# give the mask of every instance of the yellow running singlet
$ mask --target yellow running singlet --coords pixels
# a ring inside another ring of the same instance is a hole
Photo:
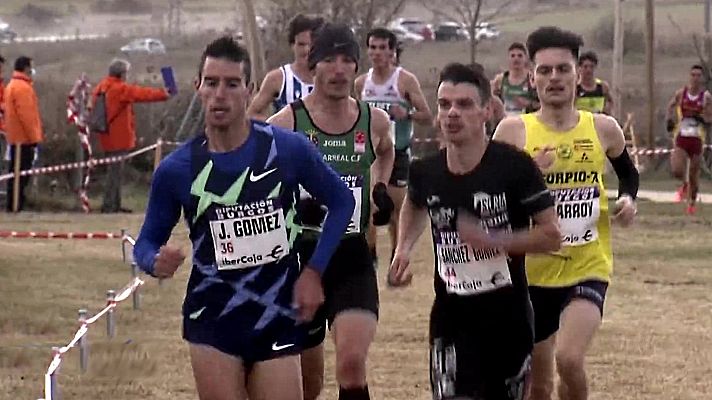
[[[561,250],[554,254],[526,255],[526,267],[529,284],[533,286],[559,287],[568,286],[587,280],[598,280],[609,282],[612,269],[612,253],[610,241],[610,227],[608,213],[608,203],[603,181],[604,170],[606,155],[595,130],[593,116],[590,112],[579,111],[579,122],[573,129],[563,132],[553,130],[539,121],[536,114],[521,115],[526,131],[526,142],[525,149],[532,157],[539,149],[548,145],[556,148],[554,164],[544,174],[545,180],[555,199],[563,241]]]

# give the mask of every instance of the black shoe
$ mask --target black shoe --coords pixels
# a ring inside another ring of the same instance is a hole
[[[118,211],[118,212],[122,213],[126,213],[128,214],[133,213],[133,210],[127,208],[121,207],[120,207]]]

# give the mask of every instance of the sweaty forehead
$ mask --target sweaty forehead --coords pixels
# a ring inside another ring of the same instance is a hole
[[[202,72],[204,76],[215,77],[223,77],[227,78],[240,79],[244,77],[243,64],[242,62],[236,62],[223,58],[207,57],[204,64]]]
[[[575,58],[571,50],[563,48],[548,48],[537,51],[534,58],[534,61],[537,66],[542,65],[551,66],[555,66],[568,63],[576,63]]]
[[[445,81],[439,85],[437,96],[440,99],[454,101],[461,99],[475,99],[479,102],[480,98],[479,91],[475,85],[471,83],[463,82],[455,84],[453,82]]]

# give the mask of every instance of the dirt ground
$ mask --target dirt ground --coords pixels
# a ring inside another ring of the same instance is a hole
[[[587,365],[591,384],[591,400],[700,400],[712,397],[712,388],[708,379],[712,372],[712,263],[709,258],[709,244],[712,240],[712,209],[706,207],[694,218],[682,216],[682,206],[641,202],[638,223],[631,229],[614,228],[615,276],[607,299],[604,324],[590,352]],[[130,280],[129,267],[122,264],[118,240],[90,241],[0,239],[0,384],[0,399],[39,398],[42,394],[42,375],[50,361],[52,345],[66,345],[76,328],[77,309],[87,307],[92,313],[104,306],[106,289],[119,289]],[[142,289],[143,301],[141,311],[132,310],[130,299],[117,308],[117,337],[107,340],[103,318],[89,331],[90,352],[89,373],[79,374],[77,348],[68,353],[58,376],[64,399],[192,399],[196,398],[185,345],[180,338],[180,306],[189,269],[184,267],[174,279],[160,286],[149,278]],[[384,285],[385,264],[379,266],[382,314],[378,334],[370,355],[369,378],[373,399],[429,399],[427,364],[427,319],[432,296],[432,258],[430,238],[424,236],[418,245],[414,259],[414,284],[405,290],[390,290]],[[122,227],[136,233],[141,217],[28,214],[14,216],[1,215],[3,229],[74,231],[115,231]],[[328,344],[326,389],[322,398],[335,398],[332,345]],[[175,242],[189,249],[184,227],[179,226],[174,233]],[[379,253],[390,253],[384,231],[379,234]]]

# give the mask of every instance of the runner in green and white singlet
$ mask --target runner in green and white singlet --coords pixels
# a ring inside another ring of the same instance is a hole
[[[323,158],[341,177],[352,190],[357,204],[350,227],[342,239],[323,277],[325,303],[314,321],[322,317],[320,324],[311,323],[309,331],[312,347],[301,353],[305,400],[315,399],[319,394],[323,381],[323,359],[324,319],[328,320],[330,328],[335,336],[336,372],[340,399],[370,400],[366,375],[366,362],[369,347],[375,336],[378,314],[378,292],[376,276],[365,235],[372,214],[374,224],[385,225],[391,218],[393,202],[388,195],[386,183],[391,175],[394,159],[393,143],[389,134],[390,118],[385,112],[350,97],[359,59],[359,46],[352,31],[347,26],[327,24],[317,33],[309,55],[309,64],[314,73],[314,90],[309,96],[284,108],[269,120],[272,124],[300,131],[309,136],[322,153]],[[324,214],[317,199],[299,201],[298,216],[311,227],[318,226]],[[318,229],[305,232],[298,241],[300,257],[307,257],[313,251],[317,233]],[[370,212],[371,202],[375,205],[375,213]]]
[[[383,28],[376,28],[367,33],[368,55],[372,66],[368,72],[357,77],[354,86],[354,92],[357,97],[373,106],[385,110],[390,116],[391,138],[395,144],[395,160],[392,173],[388,183],[388,192],[395,205],[395,211],[389,225],[391,248],[393,253],[398,235],[398,218],[401,206],[405,197],[410,153],[410,146],[414,122],[424,125],[431,125],[432,116],[417,79],[414,75],[394,62],[398,38],[390,31]],[[374,261],[376,258],[376,230],[372,226],[368,233],[368,239]]]
[[[508,70],[497,75],[492,82],[492,86],[493,94],[501,99],[504,104],[505,112],[508,116],[521,114],[534,111],[539,108],[538,101],[538,97],[535,90],[530,81],[530,73],[528,67],[528,58],[526,50],[523,44],[516,42],[511,44],[508,50],[509,62]]]

